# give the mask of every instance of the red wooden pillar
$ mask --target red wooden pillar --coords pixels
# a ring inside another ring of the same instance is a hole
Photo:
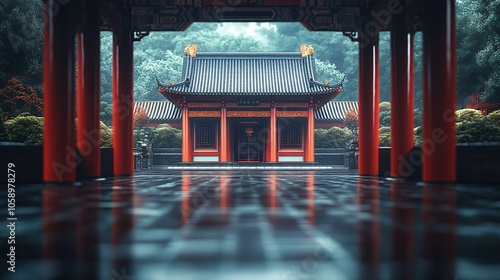
[[[271,108],[270,125],[270,132],[269,139],[270,151],[270,155],[269,162],[276,162],[278,161],[277,156],[277,126],[276,107],[273,101],[273,103]]]
[[[423,106],[423,142],[422,146],[423,160],[423,181],[428,182],[454,182],[456,178],[456,132],[455,128],[456,92],[456,57],[455,0],[445,0],[441,1],[425,0],[423,6],[424,13],[423,18],[424,71]]]
[[[113,137],[114,175],[132,175],[134,170],[133,157],[133,56],[133,35],[130,22],[125,16],[120,29],[115,31],[113,41]]]
[[[227,113],[225,105],[223,104],[221,111],[220,126],[220,144],[221,142],[220,149],[220,162],[228,162],[228,148],[227,129],[228,131],[227,124]]]
[[[182,162],[190,162],[192,161],[191,157],[192,149],[190,138],[190,130],[189,115],[189,111],[187,105],[182,106]]]
[[[44,43],[44,69],[43,73],[44,101],[43,164],[43,181],[48,182],[73,182],[76,178],[75,168],[78,162],[76,156],[74,131],[75,127],[74,121],[75,115],[75,92],[74,75],[75,31],[73,19],[71,12],[71,5],[60,5],[54,0],[44,0],[45,8]]]
[[[378,168],[379,162],[379,67],[379,40],[378,35],[369,38],[360,35],[359,48],[359,91],[358,95],[359,109],[359,175],[377,175],[379,172]]]
[[[314,140],[315,142],[314,135],[314,107],[310,106],[308,110],[307,132],[307,141],[306,145],[305,162],[313,162],[315,161],[314,148]]]
[[[414,61],[413,40],[414,36],[407,23],[408,14],[404,12],[393,16],[391,26],[391,176],[398,177],[412,175],[405,172],[404,165],[408,162],[410,154],[414,145],[413,139],[414,115]]]
[[[78,125],[77,138],[77,146],[82,157],[80,177],[100,177],[100,161],[101,156],[100,147],[100,37],[99,26],[98,1],[84,1],[84,21],[83,30],[78,35],[78,90],[77,103],[78,107],[77,114]]]

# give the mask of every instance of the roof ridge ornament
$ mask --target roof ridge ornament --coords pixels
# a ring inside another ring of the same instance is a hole
[[[198,50],[198,46],[197,44],[193,44],[191,45],[187,44],[185,47],[184,52],[185,55],[189,55],[193,58],[195,58]]]
[[[305,44],[301,44],[300,46],[300,50],[302,54],[302,57],[306,57],[310,56],[314,54],[314,48],[311,44],[308,46]]]

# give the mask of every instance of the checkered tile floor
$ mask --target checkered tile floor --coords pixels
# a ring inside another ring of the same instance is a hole
[[[6,262],[2,259],[1,279],[132,279],[141,280],[170,279],[232,279],[444,279],[498,279],[500,272],[500,190],[497,186],[477,185],[434,185],[358,176],[351,171],[342,169],[314,170],[208,170],[140,170],[135,176],[83,182],[73,185],[21,185],[17,187],[16,258],[16,273],[8,272]],[[0,230],[1,257],[6,258],[8,227],[2,226]],[[2,209],[7,210],[5,191],[0,196]]]

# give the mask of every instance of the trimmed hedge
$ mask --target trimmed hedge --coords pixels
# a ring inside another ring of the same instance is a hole
[[[456,111],[456,121],[457,123],[465,121],[469,121],[475,119],[479,119],[483,118],[481,111],[474,109],[461,109]]]
[[[7,130],[8,140],[14,142],[20,142],[28,144],[42,145],[43,131],[43,117],[27,116],[22,115],[15,118],[9,120],[5,122],[5,126]]]
[[[315,148],[344,148],[347,142],[351,140],[353,136],[352,132],[347,128],[333,127],[329,129],[315,129]]]

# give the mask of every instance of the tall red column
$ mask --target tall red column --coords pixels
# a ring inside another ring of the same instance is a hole
[[[307,141],[306,145],[305,162],[313,162],[315,161],[314,148],[314,140],[315,142],[314,135],[314,107],[310,106],[308,110],[307,132]]]
[[[411,176],[404,167],[408,160],[414,145],[413,139],[414,115],[414,68],[413,31],[408,27],[407,20],[407,13],[403,12],[393,16],[391,26],[391,176],[398,177]]]
[[[227,140],[228,142],[227,135],[227,129],[228,131],[227,124],[227,113],[225,105],[224,104],[221,110],[220,125],[220,162],[228,162],[228,145]]]
[[[84,21],[83,30],[78,35],[78,73],[77,118],[78,122],[77,141],[77,145],[82,159],[81,163],[80,176],[85,177],[100,177],[100,161],[101,156],[100,147],[100,53],[99,12],[98,0],[84,2]]]
[[[43,59],[44,63],[43,79],[44,93],[44,113],[43,152],[43,181],[48,182],[73,182],[76,178],[75,168],[78,163],[76,156],[74,133],[75,104],[74,57],[75,30],[73,21],[74,17],[71,13],[71,4],[60,5],[54,0],[45,0],[44,51]],[[60,7],[58,10],[52,9],[56,6]]]
[[[358,95],[359,113],[359,171],[359,175],[377,175],[379,172],[378,168],[379,164],[379,69],[379,42],[378,35],[369,38],[361,36],[359,43],[359,91]]]
[[[278,161],[277,154],[277,125],[276,108],[274,103],[273,103],[271,108],[270,125],[269,146],[270,144],[270,157],[269,162],[276,162]]]
[[[133,34],[131,30],[131,23],[125,16],[120,29],[115,31],[113,41],[113,131],[113,143],[114,175],[132,175],[134,170],[133,157],[133,62]]]
[[[190,144],[190,134],[189,115],[189,111],[187,105],[182,106],[182,162],[190,162],[192,161],[191,157],[192,147]]]
[[[454,182],[456,178],[456,132],[455,128],[456,92],[456,57],[455,0],[444,0],[440,1],[426,0],[423,3],[423,54],[424,58],[423,117],[423,142],[422,146],[423,162],[423,182]]]

